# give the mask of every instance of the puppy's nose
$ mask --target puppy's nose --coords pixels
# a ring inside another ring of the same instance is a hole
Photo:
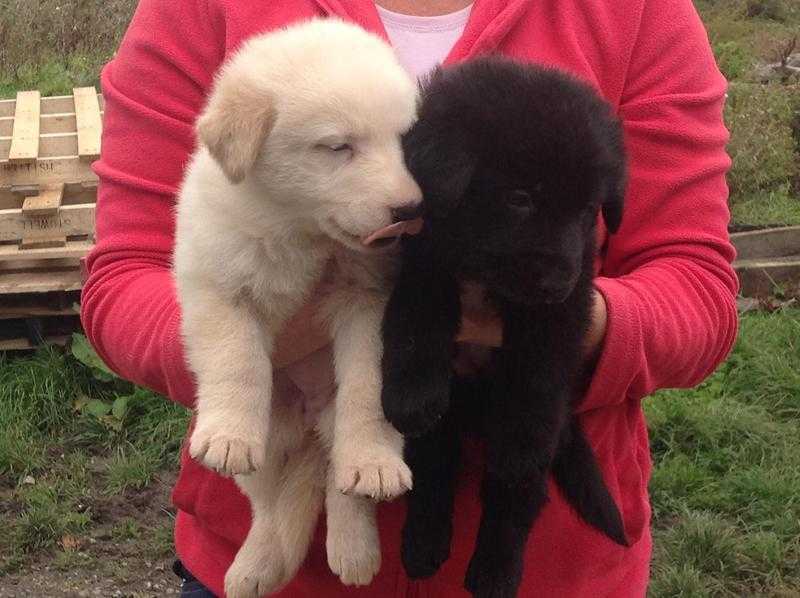
[[[422,204],[419,202],[414,202],[391,209],[391,213],[393,224],[402,221],[412,220],[421,216],[422,214]]]
[[[568,277],[562,276],[553,275],[542,277],[539,281],[539,289],[546,303],[558,303],[564,301],[571,293],[577,281],[577,275],[572,275]]]

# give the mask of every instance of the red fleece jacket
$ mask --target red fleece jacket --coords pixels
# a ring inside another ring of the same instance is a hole
[[[621,232],[607,239],[598,258],[598,287],[608,303],[609,319],[604,348],[582,407],[582,420],[610,488],[622,511],[631,548],[622,549],[579,521],[551,484],[551,499],[530,534],[521,597],[621,597],[645,595],[651,550],[647,485],[651,469],[647,433],[639,400],[659,387],[692,387],[710,373],[732,347],[737,327],[735,300],[737,281],[730,265],[735,253],[727,238],[726,133],[721,116],[726,84],[715,65],[704,29],[690,0],[477,0],[465,31],[446,61],[453,62],[491,51],[568,70],[594,85],[616,108],[623,121],[630,160],[628,203]],[[186,406],[193,405],[194,389],[179,337],[179,309],[169,268],[173,243],[175,194],[194,142],[193,123],[202,107],[217,67],[246,37],[314,15],[335,14],[386,36],[370,0],[275,0],[268,2],[232,0],[142,0],[116,57],[105,68],[101,77],[106,103],[102,158],[95,165],[101,180],[97,210],[97,244],[88,261],[90,275],[83,292],[83,321],[88,337],[108,364],[123,376],[164,393]],[[399,558],[399,535],[404,515],[403,500],[381,506],[379,519],[384,553],[382,569],[370,588],[345,589],[327,569],[322,529],[300,574],[281,597],[390,596],[466,597],[461,582],[473,547],[479,515],[478,486],[480,459],[472,452],[467,456],[456,502],[452,556],[432,580],[414,583],[405,578]],[[179,511],[176,526],[176,548],[188,569],[220,596],[224,576],[249,526],[249,505],[233,483],[193,462],[184,450],[181,472],[173,497]]]

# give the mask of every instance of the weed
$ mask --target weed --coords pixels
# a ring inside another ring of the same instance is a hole
[[[785,5],[783,0],[748,0],[746,7],[746,16],[749,18],[758,17],[780,22],[786,21],[786,12]]]
[[[729,40],[719,42],[713,45],[713,51],[719,67],[724,76],[729,80],[739,79],[746,75],[752,67],[752,59],[746,50],[736,41]]]
[[[114,526],[111,533],[113,538],[117,541],[134,540],[139,540],[142,536],[142,528],[138,521],[130,517],[125,517]]]
[[[799,86],[765,85],[739,83],[731,85],[725,112],[726,122],[732,132],[728,149],[735,161],[728,177],[732,193],[742,195],[771,191],[788,191],[793,180],[797,177],[800,166],[794,153],[795,149],[792,127],[796,99],[800,93]]]
[[[106,492],[110,494],[118,494],[129,488],[140,489],[148,485],[152,480],[160,464],[157,455],[131,445],[126,447],[119,447],[107,466],[107,473]]]
[[[800,483],[800,438],[797,434],[797,423],[800,418],[800,310],[788,308],[771,314],[755,312],[742,317],[739,338],[730,358],[710,379],[692,391],[662,391],[645,403],[655,465],[650,486],[652,503],[655,551],[650,595],[655,598],[670,596],[795,596],[800,580],[800,499],[796,496]]]

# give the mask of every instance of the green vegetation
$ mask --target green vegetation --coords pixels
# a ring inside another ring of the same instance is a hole
[[[82,335],[75,335],[70,354],[55,348],[43,348],[33,356],[14,358],[0,355],[0,530],[0,574],[14,572],[46,554],[56,554],[56,565],[65,567],[95,561],[91,552],[79,552],[77,546],[105,536],[109,541],[135,541],[143,544],[141,551],[152,558],[167,556],[171,546],[169,504],[166,498],[176,465],[177,455],[188,421],[188,411],[160,396],[116,378],[96,356]],[[156,497],[153,487],[160,487],[161,497]]]
[[[787,309],[773,314],[751,313],[742,318],[740,338],[732,355],[716,374],[694,391],[664,391],[645,401],[655,465],[650,489],[654,512],[655,553],[651,591],[652,598],[697,596],[800,596],[800,433],[800,310]]]
[[[758,65],[778,62],[781,54],[791,47],[792,40],[800,34],[800,4],[794,0],[695,0],[695,4],[704,20],[720,69],[730,82],[729,98],[725,111],[726,123],[731,133],[731,141],[728,149],[734,161],[730,176],[732,221],[737,225],[779,225],[800,224],[800,78],[784,81],[776,80],[765,86],[761,81]],[[800,52],[800,45],[793,51]]]
[[[0,3],[0,97],[11,95],[19,89],[40,89],[44,95],[69,94],[74,86],[97,85],[100,68],[113,54],[137,4],[136,0],[35,0],[7,0]]]
[[[31,356],[0,356],[0,549],[0,595],[7,580],[22,583],[43,561],[63,575],[51,580],[52,593],[37,587],[38,595],[78,595],[62,588],[68,572],[97,573],[123,585],[139,567],[147,578],[169,579],[162,561],[172,553],[171,518],[168,494],[174,478],[177,453],[188,419],[187,411],[159,396],[115,378],[96,357],[80,336],[68,352],[46,348]],[[775,313],[748,313],[743,319],[735,352],[716,374],[694,391],[664,391],[645,401],[655,465],[650,488],[654,511],[655,555],[651,597],[800,597],[800,310],[787,308]],[[694,0],[706,26],[720,68],[731,83],[724,117],[732,135],[729,149],[734,163],[729,177],[733,222],[739,225],[800,224],[800,81],[760,82],[759,66],[776,60],[800,31],[800,3],[795,0]],[[0,1],[0,98],[22,89],[40,89],[44,95],[68,94],[73,86],[98,85],[99,69],[113,54],[136,4],[136,0],[36,0]]]

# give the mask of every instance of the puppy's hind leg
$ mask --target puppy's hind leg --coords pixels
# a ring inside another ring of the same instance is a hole
[[[235,480],[240,489],[249,499],[252,513],[251,527],[244,543],[240,548],[225,577],[225,591],[228,598],[258,598],[283,586],[289,579],[280,535],[278,531],[275,508],[282,481],[281,477],[285,460],[285,452],[271,445],[262,468],[251,474],[235,476]]]
[[[382,351],[380,328],[386,301],[378,295],[365,291],[359,294],[342,292],[333,311],[334,364],[338,388],[335,401],[335,421],[332,452],[335,485],[341,492],[381,499],[391,499],[411,488],[412,483],[411,474],[402,457],[403,437],[385,418],[381,404],[381,379],[380,362]]]
[[[340,579],[343,584],[361,586],[369,584],[380,568],[381,562],[380,546],[376,518],[376,505],[372,500],[364,497],[343,495],[337,488],[331,469],[326,494],[327,534],[326,545],[329,567]]]
[[[337,487],[333,467],[329,463],[326,478],[326,489],[325,500],[327,520],[327,532],[326,545],[329,567],[345,585],[368,585],[380,567],[381,557],[374,502],[365,497],[344,495]],[[319,435],[324,445],[330,449],[333,443],[335,420],[335,405],[330,405],[323,410],[318,425]]]
[[[305,557],[313,530],[322,505],[325,461],[319,442],[312,432],[304,432],[300,410],[278,406],[275,411],[275,426],[269,441],[265,467],[252,474],[235,476],[237,484],[250,500],[253,519],[249,533],[225,577],[226,595],[230,598],[257,598],[276,591],[291,580]]]
[[[301,450],[289,456],[286,466],[286,473],[276,507],[276,524],[282,545],[287,575],[293,577],[305,559],[323,505],[326,483],[327,457],[316,434],[310,433],[305,444]]]
[[[584,521],[597,529],[621,546],[628,546],[621,514],[604,481],[594,453],[589,445],[577,419],[573,415],[569,425],[564,428],[552,467],[553,477],[564,496]]]

